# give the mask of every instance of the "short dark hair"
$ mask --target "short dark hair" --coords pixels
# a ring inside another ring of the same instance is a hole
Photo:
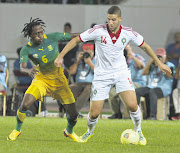
[[[120,8],[116,6],[112,6],[108,11],[107,13],[110,14],[117,14],[120,18],[121,16],[121,12]]]
[[[64,27],[67,26],[71,29],[71,24],[68,22],[64,24]]]
[[[34,27],[38,25],[41,25],[42,27],[46,27],[44,22],[40,19],[38,18],[34,19],[33,20],[31,16],[30,21],[29,23],[25,23],[24,26],[24,27],[21,33],[25,32],[24,33],[24,37],[30,37],[31,34]]]

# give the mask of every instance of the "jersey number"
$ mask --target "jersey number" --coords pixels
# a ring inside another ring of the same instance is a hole
[[[42,55],[42,60],[45,64],[46,63],[48,62],[48,58],[47,60],[46,55],[45,55],[43,57]]]
[[[103,36],[101,36],[101,43],[105,43],[106,44],[107,43],[106,38],[107,37],[103,38]]]

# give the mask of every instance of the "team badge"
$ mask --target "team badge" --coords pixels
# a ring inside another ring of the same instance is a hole
[[[124,38],[122,38],[121,41],[123,44],[123,46],[126,42],[126,39]]]
[[[97,90],[96,89],[93,91],[93,95],[96,95],[97,94]]]
[[[53,49],[52,45],[49,45],[48,48],[49,51],[52,51]]]

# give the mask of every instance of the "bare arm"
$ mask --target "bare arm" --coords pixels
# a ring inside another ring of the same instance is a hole
[[[78,36],[74,38],[64,47],[64,49],[62,51],[55,60],[54,63],[56,67],[60,67],[62,65],[64,56],[78,44],[82,41],[80,40],[79,36]]]
[[[139,47],[144,50],[155,62],[155,64],[159,67],[161,71],[165,73],[167,75],[171,74],[169,75],[173,74],[172,73],[170,68],[166,65],[161,62],[157,57],[152,49],[148,44],[144,42],[142,46]],[[168,73],[170,74],[167,74]]]
[[[20,71],[23,73],[25,73],[29,75],[33,78],[34,78],[34,75],[38,73],[36,72],[40,72],[35,68],[37,68],[39,67],[39,63],[37,66],[33,66],[33,68],[29,69],[27,67],[27,63],[24,63],[24,62],[20,64]]]
[[[70,33],[71,37],[71,39],[72,39],[80,35],[80,33]]]

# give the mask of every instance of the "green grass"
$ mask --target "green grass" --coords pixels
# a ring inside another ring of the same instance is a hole
[[[11,153],[9,152],[18,153],[81,153],[137,153],[174,153],[180,153],[180,121],[147,121],[143,120],[142,124],[143,132],[148,142],[147,146],[131,145],[122,145],[120,142],[120,136],[122,132],[126,129],[133,128],[131,120],[116,120],[100,119],[96,127],[95,134],[88,142],[83,144],[74,142],[70,139],[63,136],[63,130],[66,126],[66,119],[58,118],[35,118],[28,117],[25,121],[22,128],[22,133],[20,137],[18,137],[16,141],[6,141],[7,137],[16,125],[15,117],[0,117],[0,153]],[[78,135],[82,135],[86,130],[86,119],[79,119],[77,124],[74,130]]]

